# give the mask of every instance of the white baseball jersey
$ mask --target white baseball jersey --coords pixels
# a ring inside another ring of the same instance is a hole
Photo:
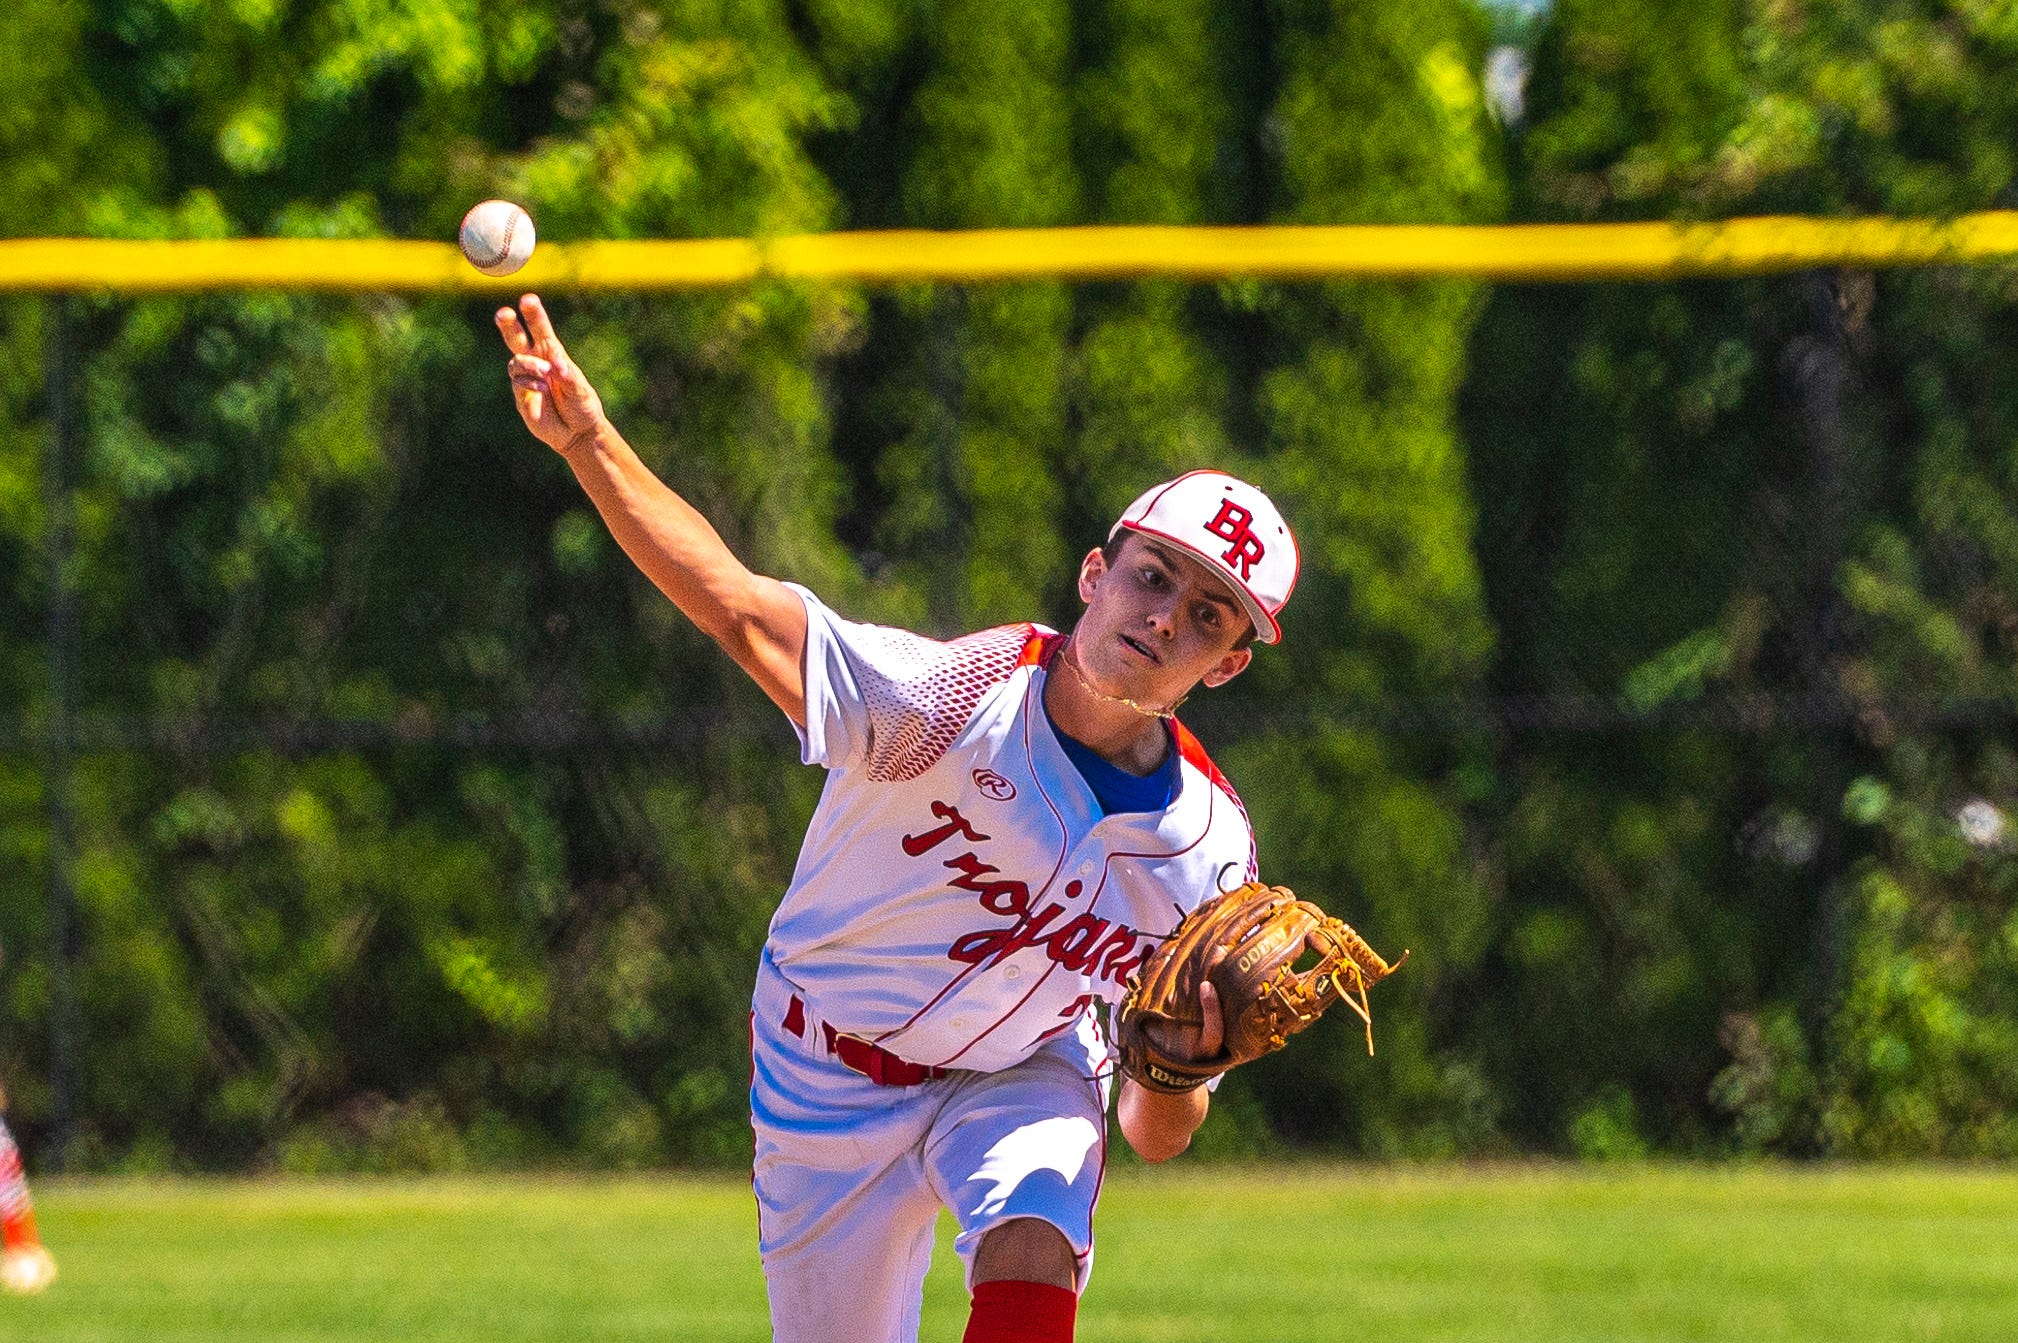
[[[766,954],[821,1020],[915,1063],[987,1072],[1009,1068],[1084,1021],[1096,1000],[1115,1001],[1142,958],[1205,896],[1255,877],[1253,834],[1238,798],[1189,732],[1172,723],[1181,766],[1176,796],[1165,810],[1106,815],[1060,745],[1041,700],[1049,662],[1063,638],[1035,624],[1005,626],[946,642],[839,618],[807,590],[795,587],[808,612],[802,757],[830,771],[790,886],[771,924]]]

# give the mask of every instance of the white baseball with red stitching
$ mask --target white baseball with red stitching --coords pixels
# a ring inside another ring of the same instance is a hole
[[[466,259],[485,275],[504,276],[520,270],[531,257],[535,242],[535,230],[529,214],[519,205],[504,200],[487,200],[471,208],[462,220],[459,233],[459,246]]]

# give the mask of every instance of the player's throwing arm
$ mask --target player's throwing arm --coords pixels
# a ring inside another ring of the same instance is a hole
[[[778,581],[752,572],[736,558],[705,518],[652,473],[608,420],[597,392],[568,354],[538,296],[527,293],[517,309],[499,308],[494,318],[510,355],[508,367],[516,407],[530,433],[565,458],[625,553],[697,627],[716,641],[796,723],[804,723],[805,701],[801,659],[806,637],[806,615],[801,601]]]

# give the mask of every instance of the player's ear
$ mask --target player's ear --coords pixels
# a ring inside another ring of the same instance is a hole
[[[1090,603],[1094,593],[1107,570],[1106,558],[1102,550],[1097,547],[1088,552],[1082,561],[1078,577],[1078,593],[1082,601]]]
[[[1213,668],[1202,677],[1202,683],[1209,688],[1217,688],[1231,681],[1251,663],[1253,654],[1251,648],[1243,648],[1229,653]]]

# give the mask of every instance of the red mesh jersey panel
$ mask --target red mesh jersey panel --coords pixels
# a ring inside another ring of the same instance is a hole
[[[1007,679],[1016,668],[1031,661],[1037,643],[1035,627],[1027,623],[985,630],[945,643],[895,629],[877,629],[884,642],[860,667],[860,682],[868,710],[870,731],[867,777],[880,783],[914,780],[939,761],[967,725],[987,691]]]

